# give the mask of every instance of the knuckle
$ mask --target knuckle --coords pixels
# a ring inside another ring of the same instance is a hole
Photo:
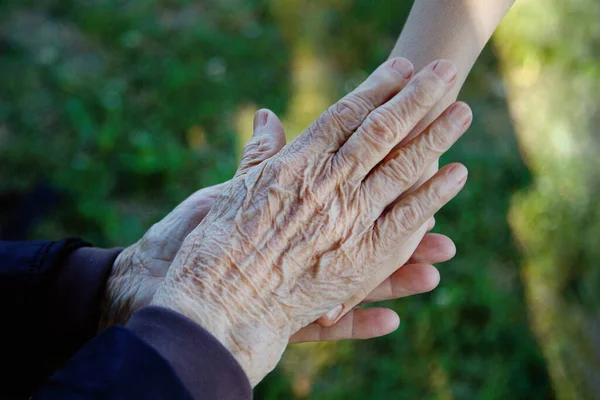
[[[274,153],[275,146],[272,140],[265,140],[260,142],[256,149],[257,156],[258,160],[262,161],[269,156]]]
[[[455,128],[450,124],[445,121],[434,124],[430,130],[423,135],[423,145],[427,147],[431,151],[438,153],[442,153],[448,149],[452,144],[452,139],[451,139],[454,135],[450,134]]]
[[[418,175],[419,167],[419,161],[413,157],[395,157],[389,161],[384,170],[393,181],[404,187],[410,186],[413,181],[415,180]]]
[[[435,127],[430,131],[423,135],[422,146],[427,148],[430,152],[440,153],[444,152],[450,145],[448,138],[445,131],[439,127]]]
[[[424,209],[422,201],[416,196],[407,200],[406,204],[403,205],[399,213],[399,219],[398,223],[403,231],[412,231],[421,225],[421,221],[423,220],[424,216]]]
[[[418,145],[416,146],[409,146],[403,149],[402,150],[401,157],[409,160],[414,168],[415,175],[420,175],[420,171],[425,165],[427,161],[427,148]]]
[[[353,152],[347,152],[342,159],[334,158],[334,166],[336,166],[333,170],[338,171],[343,170],[349,168],[354,172],[352,173],[357,175],[362,176],[366,175],[368,172],[367,166],[365,164],[363,159]],[[339,162],[343,166],[336,167]],[[331,173],[328,175],[333,176]]]
[[[410,94],[409,101],[418,109],[423,109],[423,110],[432,108],[440,99],[440,93],[443,88],[440,82],[433,80],[428,80],[418,79],[414,84],[413,89]]]
[[[392,116],[396,122],[397,132],[404,134],[406,134],[412,130],[413,126],[411,126],[409,120],[411,119],[411,115],[414,114],[414,111],[410,105],[403,102],[402,103],[394,105],[394,107],[389,107],[389,111]]]
[[[443,203],[445,199],[443,187],[444,185],[438,181],[434,181],[434,182],[426,187],[424,191],[423,196],[431,207],[435,207]]]
[[[244,171],[263,162],[276,153],[276,147],[272,139],[268,137],[262,137],[258,138],[254,137],[245,147],[243,153],[242,160],[238,169],[240,171]]]
[[[258,141],[255,136],[250,142],[245,145],[243,152],[243,159],[249,158],[254,156],[253,155],[257,152],[259,145]]]
[[[339,126],[348,130],[353,130],[360,126],[372,107],[369,102],[359,95],[351,93],[339,101],[330,108],[330,114],[338,125]]]
[[[398,137],[399,128],[397,120],[391,112],[387,112],[387,110],[377,109],[369,116],[366,126],[366,131],[376,143],[381,143],[388,145],[391,143],[395,143]]]

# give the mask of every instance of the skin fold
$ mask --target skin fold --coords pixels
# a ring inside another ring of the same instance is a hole
[[[427,221],[464,186],[467,178],[466,168],[458,163],[446,166],[416,190],[408,192],[425,170],[465,132],[472,119],[471,110],[463,103],[455,103],[422,133],[402,146],[396,147],[450,90],[456,82],[457,70],[451,62],[442,60],[431,64],[414,76],[412,63],[404,59],[392,59],[376,70],[365,82],[319,117],[305,132],[275,155],[259,163],[244,158],[240,170],[217,196],[207,215],[185,239],[165,277],[151,300],[151,304],[170,308],[194,320],[214,335],[236,358],[254,386],[275,367],[291,337],[329,310],[358,295],[362,300],[379,285],[368,286],[382,266],[392,258],[400,266],[413,255],[420,241],[410,242],[416,232],[427,227]],[[259,132],[247,147],[247,157],[254,159],[252,154],[270,151],[268,143]]]

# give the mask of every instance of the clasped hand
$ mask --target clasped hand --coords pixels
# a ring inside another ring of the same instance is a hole
[[[217,197],[208,214],[186,238],[162,283],[151,300],[152,304],[170,308],[187,316],[207,329],[231,351],[253,383],[257,383],[275,366],[292,335],[328,311],[358,295],[363,297],[378,285],[377,270],[393,256],[405,254],[399,265],[407,261],[419,242],[411,239],[439,209],[459,192],[467,178],[466,168],[459,164],[448,165],[415,191],[408,191],[426,169],[463,134],[472,119],[470,109],[464,103],[455,103],[420,135],[400,147],[396,147],[402,140],[451,88],[456,78],[456,68],[448,61],[435,62],[413,77],[413,66],[405,59],[393,59],[384,64],[360,86],[329,109],[295,140],[274,156],[256,164],[252,153],[261,150],[261,134],[255,135],[234,178]]]

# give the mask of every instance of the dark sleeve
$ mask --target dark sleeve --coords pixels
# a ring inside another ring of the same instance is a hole
[[[0,242],[0,311],[4,317],[0,334],[0,353],[3,372],[0,376],[0,399],[26,399],[35,392],[34,398],[49,399],[85,398],[90,399],[152,398],[242,400],[251,398],[251,387],[244,373],[233,357],[212,335],[184,316],[163,308],[149,307],[134,314],[126,327],[112,327],[84,346],[96,333],[101,300],[109,273],[119,250],[104,250],[88,247],[88,243],[75,239],[67,239],[56,242]],[[79,349],[78,353],[67,361]]]
[[[68,363],[65,368],[54,375],[43,385],[33,398],[42,400],[67,399],[191,399],[214,400],[247,400],[252,398],[251,388],[245,374],[230,353],[210,334],[192,321],[167,309],[149,306],[135,314],[125,327],[115,326],[108,329],[81,349]]]
[[[2,318],[2,328],[0,332],[0,350],[3,373],[0,384],[0,398],[25,398],[58,367],[62,365],[79,348],[96,334],[101,300],[108,275],[119,250],[106,250],[91,248],[90,244],[78,239],[65,239],[58,241],[12,242],[0,241],[0,314]]]

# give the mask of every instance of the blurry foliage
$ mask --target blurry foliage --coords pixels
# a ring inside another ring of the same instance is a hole
[[[559,399],[596,399],[600,394],[600,296],[598,290],[600,286],[600,247],[597,242],[600,237],[600,177],[597,172],[600,167],[598,133],[600,93],[600,31],[597,22],[600,17],[600,2],[586,0],[562,1],[521,0],[501,28],[496,42],[509,87],[510,108],[515,118],[519,140],[534,178],[533,186],[515,197],[510,216],[511,225],[524,253],[523,281],[525,285],[533,329],[539,340]]]
[[[408,14],[412,2],[352,0],[191,1],[159,0],[26,1],[6,0],[0,3],[0,158],[0,192],[30,190],[38,181],[49,181],[69,194],[69,202],[38,226],[33,236],[81,235],[100,245],[126,245],[137,239],[149,225],[197,188],[228,179],[234,173],[242,126],[252,107],[269,107],[281,115],[291,138],[300,132],[322,108],[350,90],[387,57]],[[442,161],[463,161],[470,169],[470,181],[462,194],[437,216],[437,229],[453,237],[459,250],[455,260],[440,267],[443,281],[435,292],[393,303],[403,320],[400,330],[385,338],[362,342],[292,346],[279,368],[256,389],[256,399],[287,399],[307,397],[317,399],[544,399],[554,397],[545,364],[529,326],[521,279],[520,258],[506,220],[514,192],[525,193],[532,180],[520,157],[494,53],[487,49],[467,82],[462,97],[472,105],[476,117],[472,129]],[[531,163],[537,199],[520,208],[518,238],[526,247],[527,260],[546,252],[553,265],[571,264],[559,294],[584,296],[589,307],[598,304],[593,281],[587,283],[600,256],[591,236],[597,227],[593,205],[573,187],[598,188],[593,176],[565,175],[559,186],[539,178],[542,163]],[[587,85],[597,77],[592,47],[562,45],[555,52],[550,44],[560,42],[553,31],[543,32],[545,17],[562,24],[563,18],[538,5],[544,17],[528,10],[511,23],[525,39],[503,37],[502,58],[532,68],[513,68],[503,63],[510,79],[528,80],[547,62],[561,62],[565,69],[555,77],[568,87],[567,70],[577,73],[579,85]],[[589,149],[590,137],[571,140],[569,110],[539,108],[527,110],[538,113],[559,133],[543,143],[572,143]],[[528,162],[549,146],[528,146],[517,115],[517,127]],[[585,90],[589,117],[594,85]],[[557,86],[553,80],[543,94],[548,95]],[[566,165],[578,171],[574,156]],[[583,64],[572,71],[574,59],[581,59]],[[579,35],[590,34],[571,24]],[[577,227],[587,222],[584,236]],[[577,105],[577,95],[565,100]]]
[[[232,1],[214,2],[139,0],[129,1],[9,1],[0,4],[0,29],[3,39],[3,55],[0,59],[0,118],[5,144],[1,151],[0,190],[26,189],[39,180],[49,180],[69,194],[72,200],[69,211],[56,216],[42,232],[51,235],[68,233],[81,235],[99,244],[127,244],[139,238],[150,222],[197,188],[228,179],[235,172],[236,159],[233,115],[241,103],[250,102],[268,106],[281,113],[288,97],[288,52],[265,5],[258,1]]]

